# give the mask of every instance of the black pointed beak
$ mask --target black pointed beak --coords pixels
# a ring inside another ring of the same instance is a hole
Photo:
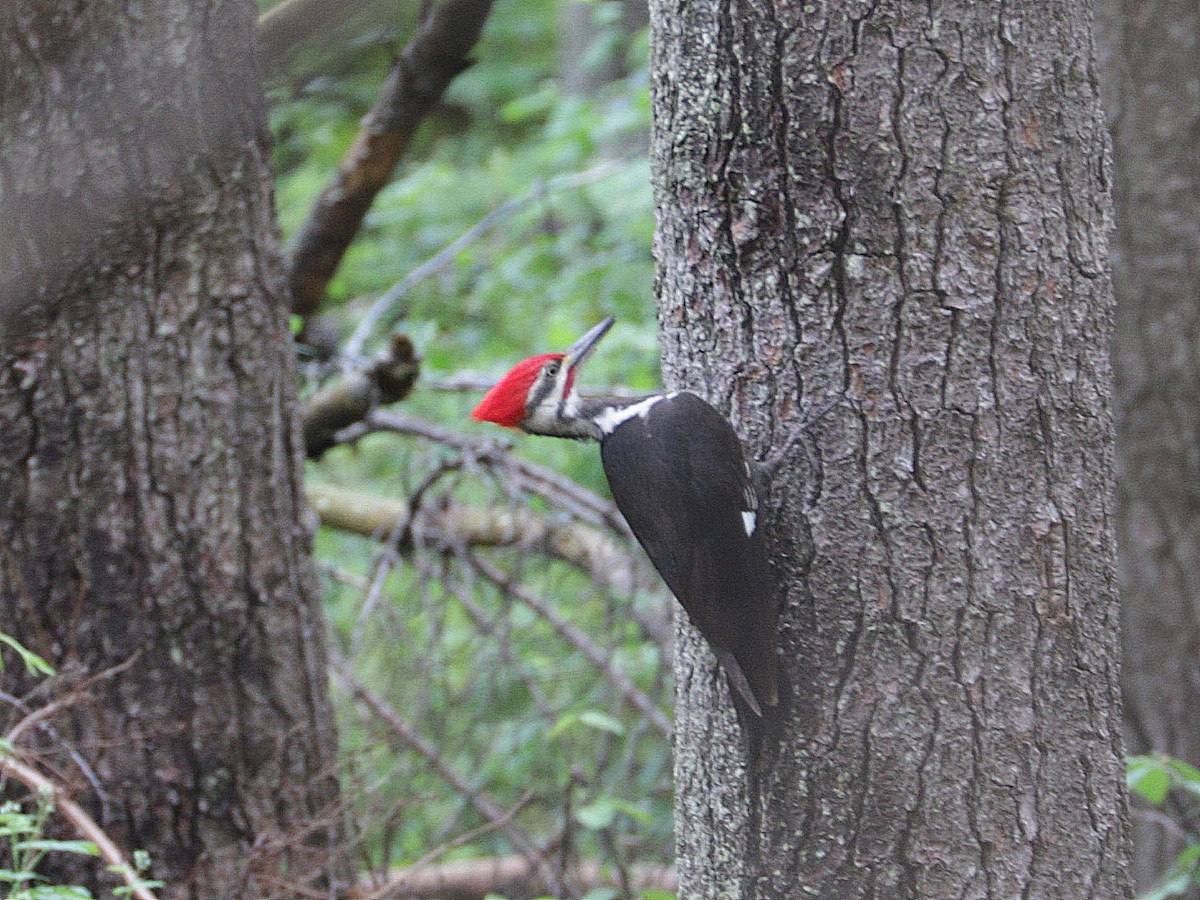
[[[565,355],[564,362],[567,368],[575,370],[584,362],[601,339],[615,323],[615,317],[608,317],[591,329],[574,343]]]

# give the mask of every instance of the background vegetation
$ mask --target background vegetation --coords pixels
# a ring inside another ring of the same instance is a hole
[[[312,331],[346,340],[371,304],[461,236],[495,221],[435,272],[406,291],[392,316],[422,357],[420,381],[400,408],[410,424],[444,426],[474,442],[465,448],[411,435],[373,434],[335,448],[310,465],[310,481],[363,496],[416,500],[420,507],[523,508],[567,527],[578,515],[545,498],[515,489],[488,462],[498,442],[594,491],[603,485],[595,447],[502,434],[468,420],[480,387],[528,354],[564,347],[598,319],[611,314],[620,322],[588,369],[589,383],[649,391],[658,385],[650,251],[653,223],[646,154],[649,119],[646,29],[629,30],[618,2],[596,2],[586,6],[587,53],[567,60],[559,51],[560,3],[540,1],[496,6],[468,70],[456,79],[377,200],[329,288],[329,306]],[[317,545],[337,660],[339,704],[350,800],[365,862],[377,872],[426,860],[492,856],[555,845],[564,858],[601,859],[618,877],[634,863],[671,862],[670,739],[613,687],[613,676],[628,678],[655,708],[670,709],[668,598],[654,580],[642,577],[637,591],[607,591],[575,566],[525,549],[468,550],[425,535],[416,519],[373,539],[322,526]],[[352,142],[411,23],[366,24],[341,64],[316,49],[296,56],[271,88],[280,217],[286,243],[300,226]],[[306,394],[346,361],[304,363]],[[592,90],[570,94],[563,88],[563,66],[582,71]],[[584,649],[561,635],[564,622],[590,645]],[[382,328],[362,349],[370,355],[387,340]],[[618,896],[617,886],[588,896]],[[521,597],[550,609],[552,620]],[[628,550],[623,533],[608,531]]]

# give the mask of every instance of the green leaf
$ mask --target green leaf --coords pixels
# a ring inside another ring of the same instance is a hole
[[[1164,801],[1171,786],[1171,778],[1159,760],[1148,756],[1135,756],[1128,759],[1126,777],[1127,787],[1154,805],[1159,805]]]
[[[54,675],[56,671],[47,662],[35,653],[27,649],[23,645],[7,634],[0,632],[0,644],[4,644],[16,651],[21,658],[29,674],[33,675],[37,674]],[[0,657],[0,669],[4,668]]]
[[[1177,869],[1185,869],[1191,873],[1195,878],[1197,874],[1197,863],[1200,862],[1200,843],[1193,843],[1184,849],[1177,857],[1176,866]]]
[[[639,892],[639,900],[677,900],[676,895],[669,891],[661,889],[647,889]]]
[[[135,890],[142,889],[152,890],[166,886],[164,882],[156,880],[146,880],[138,879],[134,884],[113,888],[111,892],[114,896],[124,896],[131,895]],[[117,867],[108,867],[110,871],[114,871]]]
[[[14,883],[39,880],[46,880],[34,872],[19,871],[8,869],[0,869],[0,882],[7,883]]]
[[[1195,796],[1200,797],[1200,770],[1179,759],[1168,757],[1161,757],[1160,762],[1168,768],[1173,776],[1175,785]]]
[[[610,799],[602,799],[575,810],[575,817],[578,822],[585,827],[594,830],[602,830],[611,826],[615,819],[619,808],[616,803]]]
[[[534,92],[515,99],[503,105],[499,111],[499,116],[502,121],[512,124],[517,124],[547,116],[561,100],[561,92],[556,82],[547,80]]]
[[[568,713],[559,717],[547,734],[547,739],[552,740],[556,738],[572,726],[580,721],[579,715],[574,713]]]
[[[98,847],[92,841],[73,840],[32,839],[15,843],[15,850],[28,850],[48,852],[65,852],[96,857],[100,856]]]
[[[579,721],[595,729],[621,735],[625,734],[626,729],[621,722],[613,717],[598,711],[589,710],[579,714]]]

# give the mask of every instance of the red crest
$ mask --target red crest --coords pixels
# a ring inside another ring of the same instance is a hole
[[[486,394],[471,414],[474,419],[513,428],[518,427],[526,415],[526,404],[529,393],[543,365],[550,360],[563,360],[564,353],[550,353],[531,357],[519,362],[493,387]]]

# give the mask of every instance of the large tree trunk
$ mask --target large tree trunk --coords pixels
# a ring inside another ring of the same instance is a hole
[[[1200,8],[1194,0],[1111,0],[1103,5],[1105,69],[1114,142],[1117,225],[1114,242],[1114,280],[1119,303],[1115,354],[1120,470],[1117,512],[1125,651],[1124,683],[1127,736],[1134,752],[1162,751],[1200,766],[1200,730],[1195,722],[1200,703],[1200,512],[1200,320],[1200,156],[1196,145],[1200,116],[1195,87],[1200,80]],[[1147,889],[1174,861],[1182,842],[1157,822],[1140,824],[1136,836],[1135,872],[1139,885]]]
[[[839,397],[849,401],[812,427],[816,468],[798,461],[776,481],[768,527],[782,580],[780,650],[791,699],[754,760],[710,657],[689,627],[680,632],[676,775],[681,897],[1118,898],[1128,894],[1113,531],[1109,343],[1113,313],[1105,250],[1109,211],[1105,129],[1098,103],[1087,2],[979,2],[782,5],[696,0],[685,5],[653,3],[654,174],[658,213],[659,302],[667,380],[697,389],[725,410],[760,454],[781,443],[802,414]]]
[[[265,112],[257,71],[253,3],[102,0],[66,10],[56,3],[19,2],[0,13],[0,465],[0,624],[59,668],[58,694],[94,675],[97,679],[45,722],[53,729],[26,731],[48,770],[69,781],[119,845],[149,850],[167,898],[333,896],[348,876],[334,767],[335,734],[327,691],[323,625],[309,555],[294,404],[294,378],[271,199]],[[17,665],[4,669],[6,691],[28,690]],[[76,749],[103,793],[95,792],[66,748]],[[79,876],[65,864],[51,867],[51,876]]]

